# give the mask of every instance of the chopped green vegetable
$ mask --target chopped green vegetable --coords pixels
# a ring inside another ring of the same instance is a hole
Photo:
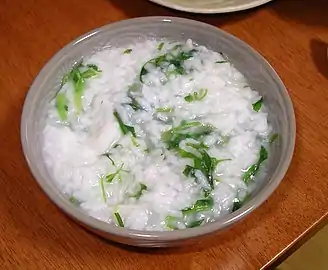
[[[186,145],[187,146],[197,149],[208,149],[209,147],[202,142],[193,143],[187,142]]]
[[[188,228],[191,228],[198,227],[203,223],[204,219],[202,219],[200,220],[191,222],[185,226]]]
[[[140,82],[144,83],[143,78],[144,75],[148,74],[148,71],[145,67],[145,66],[148,62],[141,68],[141,69],[139,77]]]
[[[193,176],[191,177],[195,177],[195,168],[189,165],[186,165],[184,170],[183,173],[186,177]]]
[[[95,65],[91,64],[90,64],[86,66],[89,68],[81,74],[84,79],[88,79],[97,75],[102,71]]]
[[[124,227],[124,224],[122,219],[119,213],[117,212],[114,213],[114,214],[117,221],[118,226],[123,227]]]
[[[206,151],[204,149],[201,153],[202,157],[200,158],[194,159],[194,169],[199,170],[202,172],[207,179],[211,189],[214,189],[213,177],[213,173],[218,162],[219,161],[214,158],[210,157]]]
[[[140,184],[140,188],[138,192],[134,195],[130,196],[135,198],[138,199],[141,197],[141,196],[144,190],[147,190],[147,186],[141,183]]]
[[[190,159],[198,158],[195,154],[188,152],[180,148],[179,148],[175,150],[177,151],[177,152],[180,157],[185,158],[192,158]]]
[[[162,107],[164,108],[156,108],[156,112],[165,113],[169,113],[174,111],[174,108],[166,107]]]
[[[129,97],[131,100],[131,102],[130,103],[126,103],[130,106],[131,106],[134,111],[143,110],[143,108],[140,104],[136,99],[136,98],[131,95],[129,95]]]
[[[132,51],[132,49],[127,49],[122,53],[125,54],[130,54]]]
[[[192,55],[198,51],[195,49],[193,49],[189,51],[183,51],[178,55],[177,59],[180,60],[187,60],[191,58],[192,57],[194,56]]]
[[[133,137],[136,137],[136,135],[134,127],[129,126],[124,124],[122,120],[117,111],[114,111],[114,116],[116,119],[123,134],[125,135],[129,133],[131,133]]]
[[[279,137],[279,134],[278,133],[274,133],[270,138],[269,140],[269,144],[273,144]]]
[[[155,66],[155,67],[159,67],[161,63],[166,61],[166,55],[162,55],[156,58],[151,59],[145,63],[142,67],[139,75],[139,79],[141,83],[145,83],[144,82],[142,77],[147,74],[148,74],[148,70],[146,69],[146,65],[151,64]]]
[[[185,96],[184,99],[184,100],[188,102],[192,102],[193,100],[193,96],[189,94],[190,95]]]
[[[116,176],[120,173],[122,169],[124,164],[122,163],[120,167],[116,172],[109,174],[105,176],[105,181],[108,183],[112,182]]]
[[[240,200],[240,199],[236,197],[233,201],[233,205],[232,212],[234,212],[241,208],[250,198],[250,196],[248,193],[243,200]]]
[[[90,68],[91,68],[98,72],[102,72],[101,71],[97,65],[93,64],[87,64],[87,67]]]
[[[233,201],[233,205],[232,212],[234,212],[241,208],[243,204],[242,201],[241,201],[237,198],[236,197]]]
[[[67,99],[65,94],[63,93],[58,93],[56,96],[55,102],[55,106],[57,110],[59,116],[61,120],[62,121],[66,121],[68,116],[68,99]]]
[[[109,153],[105,153],[101,155],[104,156],[108,158],[111,162],[114,167],[115,165],[115,164],[114,160],[110,157]]]
[[[193,154],[184,151],[183,153],[183,157],[192,158],[193,160],[194,165],[193,166],[187,165],[186,166],[183,172],[184,175],[188,177],[190,176],[196,178],[195,174],[196,170],[198,170],[202,172],[202,173],[206,178],[212,190],[213,188],[214,190],[214,178],[213,174],[216,167],[220,162],[227,161],[231,159],[217,159],[213,157],[210,157],[206,151],[204,150],[199,150],[201,157],[198,157]],[[179,151],[179,152],[181,156],[181,151]]]
[[[131,141],[132,143],[135,147],[139,147],[140,145],[136,139],[137,138],[131,137]]]
[[[65,74],[62,79],[60,86],[60,89],[68,82],[69,78],[69,74]]]
[[[190,207],[183,209],[182,212],[185,215],[193,214],[194,213],[206,211],[211,210],[211,207],[212,209],[214,203],[213,198],[209,197],[208,198],[197,200],[195,204]]]
[[[148,65],[152,65],[161,69],[161,70],[167,77],[172,74],[176,74],[181,75],[186,74],[185,67],[184,69],[183,62],[194,56],[193,55],[193,54],[198,51],[194,49],[189,51],[182,51],[181,49],[183,45],[179,44],[170,50],[172,51],[168,53],[149,60],[143,65],[140,71],[139,78],[140,82],[144,83],[143,78],[143,76],[147,74],[148,72],[147,68],[145,67]],[[172,53],[172,52],[177,50],[179,49],[181,50],[179,53]]]
[[[214,63],[219,63],[220,64],[225,63],[229,63],[229,61],[225,60],[220,60],[222,61],[217,61]]]
[[[195,178],[195,174],[196,170],[201,171],[206,178],[212,190],[214,187],[213,174],[216,167],[219,162],[226,161],[227,159],[218,160],[218,159],[209,156],[207,152],[203,149],[200,144],[193,148],[198,149],[199,156],[179,148],[180,142],[188,138],[197,139],[212,132],[214,128],[210,125],[205,125],[200,122],[194,121],[196,122],[182,122],[180,126],[171,129],[161,134],[162,139],[167,146],[168,149],[175,149],[180,156],[184,158],[189,158],[193,159],[193,166],[187,165],[182,173],[186,176],[191,176]]]
[[[101,177],[100,180],[100,184],[102,196],[104,202],[108,201],[107,200],[107,197],[104,185],[104,177]]]
[[[72,195],[69,197],[69,201],[73,204],[76,205],[80,205],[81,203],[77,198]]]
[[[176,230],[178,229],[176,225],[178,220],[178,218],[173,216],[167,216],[165,219],[165,223],[167,228],[172,230]]]
[[[74,102],[77,112],[79,113],[81,112],[83,107],[82,104],[82,99],[84,92],[85,85],[85,81],[78,67],[74,67],[70,73],[70,77],[73,83],[74,87]]]
[[[257,162],[249,167],[244,173],[243,176],[243,181],[247,184],[249,184],[250,181],[253,180],[259,169],[261,164],[268,158],[268,153],[265,147],[261,146],[260,152],[259,154],[259,158]]]
[[[164,45],[164,42],[161,42],[158,46],[158,50],[161,51]]]
[[[263,97],[260,98],[262,99],[260,99],[254,103],[252,104],[253,108],[254,111],[259,112],[262,106],[263,101]]]
[[[119,147],[124,148],[121,144],[116,143],[113,147],[114,149]]]
[[[71,71],[63,77],[61,84],[61,87],[69,81],[72,81],[74,88],[74,103],[77,113],[80,113],[83,108],[82,103],[82,98],[84,93],[85,87],[85,79],[88,79],[95,76],[101,72],[101,71],[96,65],[90,64],[89,64],[85,66],[83,65],[82,61],[76,64],[75,64]]]
[[[164,132],[161,137],[164,143],[166,144],[168,149],[174,149],[178,147],[181,141],[182,141],[188,138],[194,139],[196,140],[203,136],[210,134],[214,129],[213,125],[203,124],[200,122],[194,121],[196,122],[189,122],[181,123],[181,125]]]
[[[206,189],[202,189],[203,193],[204,193],[204,197],[206,198],[210,196],[209,195],[211,194],[211,191]]]
[[[188,102],[199,101],[203,100],[206,96],[208,92],[208,90],[203,88],[198,91],[200,92],[196,92],[196,90],[193,94],[189,94],[183,98]]]

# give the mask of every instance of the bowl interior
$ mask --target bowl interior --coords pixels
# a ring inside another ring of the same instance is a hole
[[[245,43],[226,33],[206,24],[185,19],[162,17],[147,17],[119,22],[97,29],[79,38],[68,45],[55,55],[40,72],[32,85],[25,102],[22,118],[21,130],[22,142],[25,155],[34,176],[42,188],[57,205],[68,214],[86,226],[108,238],[127,244],[147,246],[163,246],[170,245],[175,242],[207,234],[225,227],[240,219],[261,204],[273,191],[277,186],[287,170],[292,156],[295,138],[295,124],[293,108],[286,90],[280,79],[268,63],[257,53]],[[75,62],[97,50],[107,47],[116,46],[125,46],[139,40],[144,40],[150,38],[166,38],[171,40],[184,41],[190,39],[215,51],[220,51],[226,54],[238,70],[242,72],[248,80],[251,87],[255,89],[263,96],[269,112],[268,118],[275,131],[279,134],[279,140],[272,147],[269,158],[267,174],[254,191],[252,195],[252,199],[237,211],[212,223],[197,228],[170,232],[148,232],[117,228],[91,218],[68,202],[66,198],[59,192],[46,169],[42,156],[42,134],[45,124],[47,107],[50,101],[54,96],[59,87],[62,76],[67,73]]]

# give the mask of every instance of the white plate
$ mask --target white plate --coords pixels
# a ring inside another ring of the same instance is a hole
[[[182,11],[197,13],[222,13],[233,12],[237,11],[244,10],[256,7],[272,1],[273,0],[148,0],[155,3],[171,8]]]

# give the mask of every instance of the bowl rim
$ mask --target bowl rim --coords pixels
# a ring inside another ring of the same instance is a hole
[[[193,7],[184,6],[174,2],[165,0],[149,0],[149,1],[162,6],[180,11],[192,13],[207,14],[214,14],[229,13],[246,10],[254,8],[268,3],[272,1],[274,0],[253,0],[252,2],[248,3],[241,4],[233,6],[215,8]]]
[[[277,73],[262,55],[243,41],[236,37],[214,26],[201,22],[184,18],[164,16],[150,16],[124,20],[108,24],[90,31],[75,39],[60,50],[45,64],[34,80],[26,96],[21,117],[21,142],[25,158],[34,177],[41,188],[51,200],[56,205],[64,212],[84,226],[91,228],[91,230],[119,237],[130,238],[136,240],[174,241],[192,238],[209,234],[223,229],[242,219],[262,204],[270,196],[280,183],[287,171],[293,155],[296,135],[296,126],[293,105],[286,88]],[[266,69],[270,71],[283,95],[286,110],[286,114],[290,117],[289,122],[289,132],[290,142],[273,175],[272,179],[257,195],[235,212],[219,218],[215,221],[196,228],[190,228],[182,230],[166,231],[144,231],[118,227],[96,219],[87,214],[59,196],[40,174],[37,168],[29,158],[29,147],[27,135],[28,125],[27,121],[33,97],[52,65],[59,59],[64,56],[67,50],[86,39],[88,39],[97,34],[100,34],[113,28],[115,29],[127,26],[131,24],[158,23],[176,23],[196,27],[202,27],[226,37],[248,49],[256,59],[266,65]]]

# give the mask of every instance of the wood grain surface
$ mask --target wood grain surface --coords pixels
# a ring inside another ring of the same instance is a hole
[[[71,0],[0,0],[0,123],[1,127],[0,138],[0,269],[189,269],[259,269],[269,264],[278,255],[303,234],[315,229],[314,224],[328,213],[328,62],[327,58],[328,36],[328,1],[276,0],[260,8],[233,14],[205,16],[188,14],[170,10],[144,0],[95,0],[91,1]],[[74,38],[96,27],[123,19],[149,15],[167,15],[193,18],[219,27],[244,40],[266,57],[282,78],[287,87],[294,104],[297,123],[297,136],[295,153],[290,169],[279,187],[264,205],[228,231],[192,246],[174,249],[148,250],[123,247],[106,241],[86,231],[63,214],[45,195],[34,180],[22,155],[19,133],[20,117],[25,96],[34,77],[51,56]]]

